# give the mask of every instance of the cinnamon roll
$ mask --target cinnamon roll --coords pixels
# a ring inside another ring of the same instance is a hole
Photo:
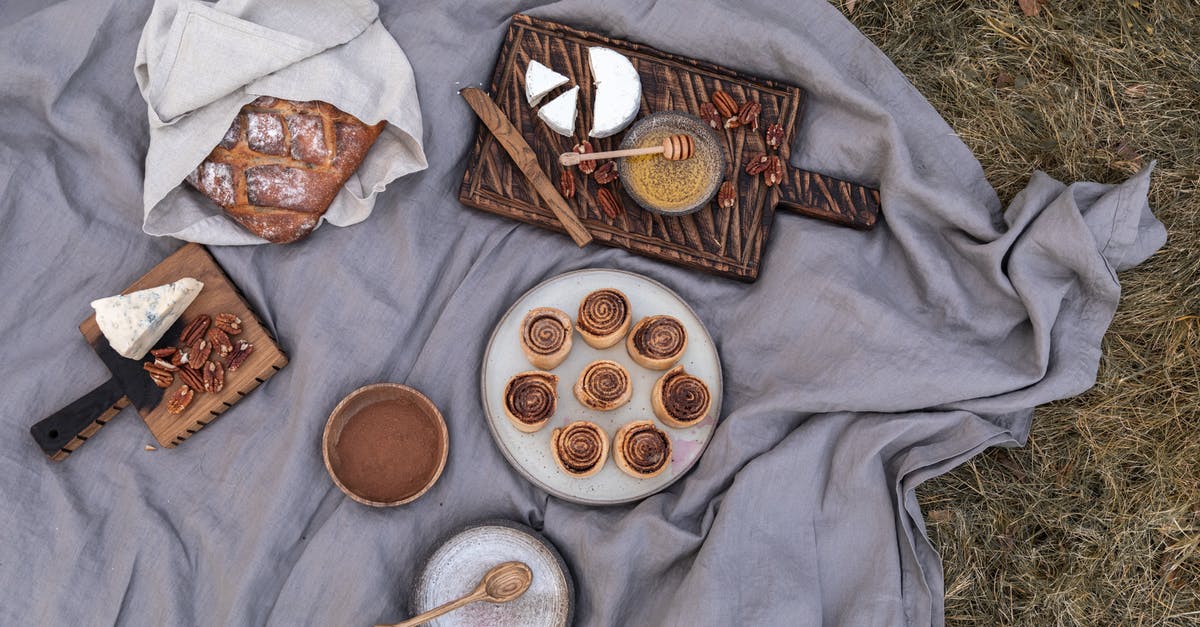
[[[552,370],[565,360],[572,347],[572,322],[566,313],[556,308],[541,307],[530,310],[522,320],[520,340],[521,347],[531,364],[542,370]]]
[[[649,478],[659,475],[669,464],[672,450],[670,438],[665,432],[659,429],[649,420],[631,422],[623,426],[618,430],[614,439],[613,450],[614,459],[619,468],[627,474],[635,478]]]
[[[588,477],[600,471],[607,459],[609,447],[608,437],[604,430],[592,422],[584,421],[575,421],[561,428],[554,429],[551,439],[552,454],[559,467],[567,474],[579,478]]]
[[[619,290],[608,288],[591,292],[581,301],[575,323],[576,327],[586,343],[594,348],[601,349],[610,347],[621,341],[629,329],[631,322],[631,307],[628,298]]]
[[[617,362],[606,360],[598,360],[587,365],[581,373],[574,387],[574,394],[581,404],[592,409],[603,411],[612,410],[628,402],[632,395],[632,382],[628,371]]]
[[[634,326],[626,341],[626,348],[632,359],[641,366],[655,370],[664,370],[673,366],[682,357],[687,345],[687,332],[682,323],[674,317],[663,315],[657,315],[642,319]]]
[[[675,366],[656,381],[652,391],[652,403],[655,414],[665,425],[676,428],[688,428],[706,417],[710,408],[711,398],[707,385],[700,379],[685,372],[683,366]]]
[[[555,413],[557,402],[557,385],[559,377],[549,372],[537,371],[528,371],[516,375],[510,378],[504,389],[504,410],[506,415],[516,428],[522,432],[531,433],[541,429]]]

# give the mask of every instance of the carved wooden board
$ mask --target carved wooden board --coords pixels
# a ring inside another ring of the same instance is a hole
[[[719,209],[714,202],[694,214],[678,217],[662,216],[642,210],[616,183],[608,187],[619,195],[627,213],[612,220],[602,214],[595,199],[596,182],[575,173],[577,193],[569,203],[597,241],[662,260],[747,281],[756,280],[761,267],[763,248],[777,207],[856,228],[871,228],[879,217],[878,191],[823,175],[789,168],[784,184],[770,189],[761,183],[761,178],[746,176],[741,166],[751,155],[766,151],[762,130],[770,122],[780,122],[786,134],[779,153],[787,161],[796,127],[804,105],[804,92],[798,87],[742,74],[714,65],[665,53],[646,46],[574,29],[557,23],[514,15],[494,72],[490,95],[538,155],[539,164],[554,182],[562,171],[556,157],[584,139],[591,126],[594,89],[586,48],[597,45],[609,47],[630,58],[642,80],[641,117],[657,111],[680,110],[695,114],[713,91],[721,88],[739,102],[756,99],[762,107],[760,130],[736,129],[722,131],[726,146],[727,177],[735,176],[739,197],[734,209]],[[542,204],[495,138],[481,127],[467,166],[459,198],[466,205],[558,231],[563,230],[548,207]],[[548,129],[525,100],[524,72],[530,60],[537,60],[572,80],[543,98],[543,104],[572,86],[580,86],[576,137],[566,138]],[[596,151],[617,149],[625,132],[591,142]]]
[[[191,403],[181,414],[167,413],[165,400],[182,384],[178,376],[156,405],[136,408],[159,444],[169,448],[182,443],[231,407],[239,400],[286,365],[289,361],[268,331],[256,317],[238,290],[203,246],[190,242],[157,265],[121,293],[127,293],[169,283],[185,277],[192,277],[204,283],[202,291],[190,305],[174,328],[175,332],[201,314],[235,313],[243,322],[243,332],[230,338],[236,344],[240,339],[252,343],[255,349],[236,371],[226,373],[223,389],[218,393],[196,392]],[[105,341],[93,314],[79,326],[86,340],[94,347]],[[83,433],[84,441],[115,415],[116,411],[109,411]],[[81,440],[63,447],[68,453],[82,444]],[[128,404],[128,399],[122,399],[114,409],[118,410]],[[225,359],[213,358],[224,365]]]

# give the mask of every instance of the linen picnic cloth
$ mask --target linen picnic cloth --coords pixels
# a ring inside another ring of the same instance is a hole
[[[64,463],[50,464],[29,437],[27,427],[109,376],[76,331],[90,300],[117,292],[181,244],[143,234],[143,166],[152,135],[132,69],[151,0],[9,0],[0,14],[0,369],[0,624],[267,625],[370,624],[404,618],[415,571],[444,531],[475,520],[502,516],[538,528],[561,549],[577,581],[579,625],[930,625],[943,621],[943,582],[937,550],[927,540],[914,488],[988,447],[1023,444],[1035,405],[1082,392],[1094,383],[1102,338],[1121,293],[1117,273],[1144,260],[1164,242],[1165,232],[1147,207],[1148,170],[1119,185],[1059,182],[1034,172],[1026,189],[1003,207],[970,152],[888,59],[824,0],[480,2],[381,2],[377,18],[411,61],[424,115],[420,132],[430,168],[387,185],[368,220],[348,229],[323,229],[294,245],[209,248],[290,354],[291,364],[178,449],[145,452],[150,433],[128,409]],[[863,233],[792,215],[776,216],[759,281],[742,285],[596,245],[580,250],[566,237],[460,206],[455,198],[477,123],[456,90],[488,82],[510,14],[524,12],[802,85],[811,96],[791,164],[879,186],[886,215],[877,228]],[[524,290],[557,273],[587,267],[612,267],[643,273],[677,290],[704,320],[723,357],[725,403],[713,440],[695,468],[669,489],[633,505],[588,509],[547,496],[508,467],[483,421],[477,377],[485,343],[499,316]],[[421,500],[400,509],[372,510],[346,499],[325,475],[319,445],[327,413],[350,390],[380,380],[406,383],[424,391],[447,416],[452,447],[444,476]]]

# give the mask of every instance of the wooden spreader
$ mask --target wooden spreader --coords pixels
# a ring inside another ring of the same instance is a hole
[[[191,402],[181,414],[168,413],[166,400],[181,384],[179,378],[165,391],[154,385],[141,364],[151,359],[131,360],[117,354],[100,331],[93,314],[82,322],[80,332],[108,369],[112,378],[31,428],[31,434],[51,460],[59,462],[93,436],[123,408],[133,404],[160,446],[171,448],[179,445],[230,408],[239,400],[287,364],[288,359],[269,332],[256,317],[238,290],[203,246],[190,242],[168,257],[128,287],[123,293],[146,289],[191,276],[204,283],[204,288],[181,317],[154,347],[176,346],[184,326],[201,314],[233,313],[242,320],[242,333],[231,337],[234,344],[242,339],[253,344],[254,350],[236,371],[226,371],[224,385],[219,393],[196,392]]]
[[[760,124],[780,123],[785,133],[778,152],[786,164],[804,103],[804,91],[796,86],[751,76],[716,65],[666,53],[641,44],[609,38],[552,22],[515,14],[499,54],[490,87],[492,99],[533,150],[540,168],[555,182],[564,168],[559,158],[584,139],[592,124],[591,106],[595,92],[587,49],[592,46],[608,47],[628,57],[641,77],[642,93],[640,119],[654,112],[675,110],[698,114],[701,103],[710,102],[713,91],[724,90],[737,102],[757,101],[761,105]],[[596,199],[598,184],[569,166],[576,179],[576,196],[567,202],[596,241],[658,259],[746,281],[754,281],[760,272],[764,245],[777,208],[859,229],[869,229],[879,220],[879,195],[876,190],[824,175],[788,167],[782,184],[768,188],[759,177],[747,176],[741,167],[756,153],[769,153],[761,131],[736,128],[718,131],[726,150],[726,179],[736,180],[737,200],[733,209],[720,209],[715,202],[695,213],[683,216],[665,216],[642,210],[616,183],[605,186],[620,197],[626,213],[610,219],[604,215]],[[562,232],[561,223],[530,187],[510,157],[487,129],[481,127],[466,168],[458,200],[469,206]],[[572,79],[559,90],[578,85],[580,103],[575,138],[558,135],[537,117],[537,110],[526,103],[524,77],[529,61],[536,60]],[[610,137],[590,140],[596,152],[618,149],[627,130]]]

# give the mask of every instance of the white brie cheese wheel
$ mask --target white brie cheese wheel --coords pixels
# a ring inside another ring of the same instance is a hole
[[[600,47],[590,47],[589,52],[589,61],[596,88],[593,110],[593,126],[588,135],[595,138],[607,137],[619,132],[631,123],[639,112],[641,91],[640,77],[630,61],[624,56],[611,49]]]
[[[569,78],[553,70],[535,60],[530,60],[525,77],[526,97],[530,106],[536,106],[547,93],[568,82]]]
[[[91,303],[96,313],[96,323],[114,350],[123,356],[132,359],[141,359],[159,341],[202,290],[203,283],[193,278],[184,278],[173,283],[127,294],[113,296],[96,300]]]
[[[540,108],[538,115],[552,130],[561,135],[571,137],[574,133],[579,88],[577,85]]]

